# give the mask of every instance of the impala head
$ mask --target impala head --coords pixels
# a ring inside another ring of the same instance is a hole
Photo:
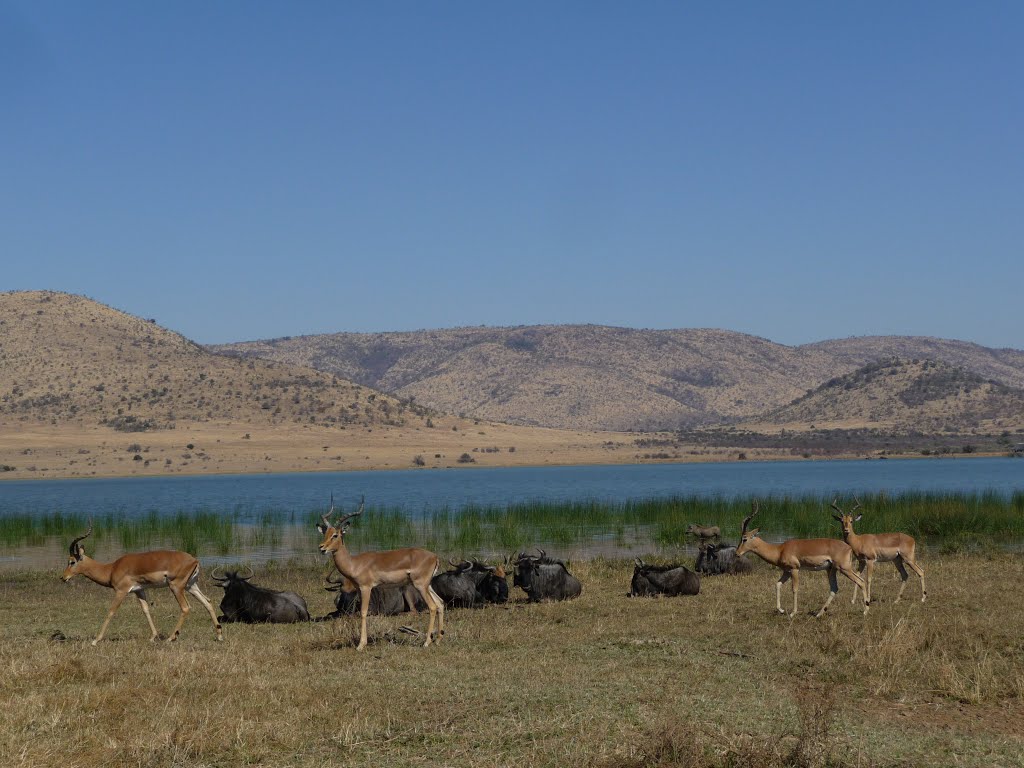
[[[87,531],[81,536],[74,539],[69,547],[69,556],[67,564],[61,577],[62,581],[67,582],[78,573],[79,566],[85,557],[84,549],[81,545],[80,542],[91,535],[93,528],[92,521],[90,517],[89,527]]]
[[[748,524],[759,513],[759,504],[755,499],[752,503],[752,513],[743,520],[739,544],[736,551],[736,556],[741,556],[753,548],[752,541],[758,537],[759,527],[748,531]]]
[[[837,504],[837,500],[834,500],[831,506],[838,514],[832,514],[832,517],[842,526],[844,538],[854,533],[852,523],[859,521],[862,517],[862,513],[854,517],[853,513],[861,506],[859,501],[855,497],[855,505],[848,513],[843,511]]]
[[[322,523],[315,527],[325,536],[318,548],[323,554],[332,553],[344,546],[344,536],[348,529],[347,521],[361,515],[364,509],[365,497],[362,498],[359,508],[356,512],[339,518],[337,522],[331,523],[330,518],[334,512],[333,494],[330,509],[327,514],[321,516]]]

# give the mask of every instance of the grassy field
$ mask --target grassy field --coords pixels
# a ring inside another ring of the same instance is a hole
[[[409,766],[802,766],[1013,766],[1024,756],[1024,604],[1019,598],[1024,562],[1019,555],[942,555],[926,551],[921,560],[929,580],[929,602],[922,604],[916,579],[899,605],[891,602],[898,584],[889,565],[876,570],[877,603],[865,620],[849,602],[851,587],[845,582],[831,613],[819,621],[808,616],[827,596],[825,575],[812,573],[801,580],[801,613],[792,620],[774,615],[774,571],[760,566],[752,576],[706,579],[697,598],[627,599],[630,563],[595,560],[571,564],[585,586],[582,598],[571,603],[530,605],[518,602],[474,611],[448,611],[448,636],[436,647],[424,650],[398,627],[426,628],[426,615],[371,619],[371,645],[364,654],[353,651],[356,620],[289,626],[225,626],[226,642],[217,644],[207,616],[196,604],[178,644],[149,643],[144,617],[132,599],[125,602],[100,647],[90,647],[112,593],[85,580],[61,585],[56,571],[5,573],[0,582],[0,702],[0,766]],[[330,596],[321,590],[324,567],[279,566],[259,573],[257,582],[306,594],[313,613],[326,613]],[[157,626],[168,632],[178,612],[168,592],[150,592]],[[221,594],[204,576],[204,590],[218,602]]]

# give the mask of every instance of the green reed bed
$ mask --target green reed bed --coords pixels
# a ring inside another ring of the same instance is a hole
[[[751,512],[750,497],[707,497],[694,495],[611,503],[593,501],[516,503],[503,506],[470,505],[456,509],[440,508],[413,515],[397,508],[370,508],[352,523],[350,543],[354,551],[422,546],[444,554],[507,553],[536,546],[583,549],[606,542],[624,549],[636,546],[674,547],[686,541],[685,527],[692,523],[720,525],[724,540],[737,540],[742,519]],[[319,538],[313,527],[319,520],[319,513],[275,510],[256,514],[204,509],[161,516],[155,509],[140,517],[113,513],[94,516],[93,551],[122,552],[169,546],[198,554],[244,557],[255,550],[276,552],[275,557],[315,553]],[[1024,494],[911,492],[893,495],[883,493],[861,496],[859,533],[902,531],[951,551],[1009,541],[1017,545],[1024,537]],[[758,498],[761,511],[755,523],[765,537],[776,540],[787,537],[838,537],[839,527],[832,518],[831,497],[781,496]],[[25,547],[62,547],[88,528],[88,515],[60,510],[47,514],[0,514],[0,548],[10,551]],[[838,501],[848,511],[856,503],[850,497]]]

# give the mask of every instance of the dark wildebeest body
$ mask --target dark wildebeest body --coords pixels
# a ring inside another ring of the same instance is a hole
[[[656,566],[647,564],[637,558],[631,585],[630,596],[646,596],[665,595],[670,596],[698,594],[700,589],[700,578],[696,573],[681,565]]]
[[[237,572],[228,572],[222,577],[213,576],[216,583],[224,589],[225,593],[220,605],[223,615],[218,618],[223,623],[291,623],[311,620],[306,604],[302,597],[293,592],[273,590],[248,583],[251,577],[240,577]]]
[[[458,607],[471,608],[477,604],[477,587],[476,582],[470,574],[473,567],[471,563],[463,563],[456,566],[451,570],[434,576],[431,582],[431,586],[447,607]]]
[[[370,598],[369,615],[382,616],[395,616],[410,610],[410,598],[407,594],[408,587],[396,585],[378,585],[372,589]],[[359,590],[345,579],[337,582],[329,580],[331,585],[326,590],[338,592],[335,601],[336,610],[326,618],[332,618],[359,614],[361,607],[361,596]]]
[[[697,572],[706,575],[733,574],[751,573],[753,568],[752,564],[744,558],[736,555],[736,549],[735,545],[702,543],[699,548],[698,555],[695,566]]]
[[[513,584],[520,587],[527,595],[530,602],[538,602],[542,600],[563,600],[577,598],[582,593],[582,586],[578,579],[570,574],[564,562],[547,557],[542,549],[541,555],[537,557],[520,554],[515,560],[516,571]]]
[[[475,560],[471,562],[464,561],[456,565],[452,563],[454,570],[435,577],[432,583],[435,589],[440,594],[439,588],[448,588],[441,584],[443,576],[448,576],[452,574],[459,574],[473,583],[475,595],[473,605],[480,606],[486,603],[505,603],[508,599],[508,586],[506,574],[503,566],[491,566]],[[461,590],[464,586],[464,582],[460,580],[458,584]]]

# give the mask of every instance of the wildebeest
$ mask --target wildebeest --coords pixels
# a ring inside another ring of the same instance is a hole
[[[453,567],[451,570],[435,575],[431,581],[431,586],[447,607],[459,607],[470,608],[477,604],[477,595],[476,582],[470,574],[473,568],[473,563],[464,562],[459,564],[451,563]]]
[[[753,566],[749,561],[736,555],[736,546],[725,543],[715,544],[708,542],[702,542],[699,546],[695,567],[695,572],[706,575],[732,574],[751,573]]]
[[[210,576],[225,592],[219,608],[223,613],[218,620],[225,623],[237,622],[246,623],[291,623],[311,620],[306,604],[302,597],[293,592],[285,591],[278,591],[250,584],[251,576],[240,576],[237,571],[227,571],[221,577],[217,575],[217,568]]]
[[[538,602],[542,600],[563,600],[578,597],[582,591],[582,586],[578,579],[571,575],[563,561],[547,557],[545,550],[539,550],[541,556],[529,556],[524,553],[518,554],[514,560],[515,570],[514,585],[520,587],[527,595],[530,602]]]
[[[377,585],[371,592],[369,614],[380,616],[389,616],[398,615],[410,610],[409,599],[406,594],[407,588],[393,585]],[[338,592],[335,601],[336,610],[325,618],[336,618],[347,615],[355,615],[360,611],[361,599],[359,590],[351,582],[343,578],[337,581],[328,579],[329,586],[325,589]]]
[[[665,595],[670,596],[698,594],[700,589],[700,578],[696,573],[681,565],[671,565],[659,566],[646,564],[640,558],[636,558],[634,573],[632,578],[630,596],[646,596]]]
[[[478,600],[490,603],[502,604],[508,602],[508,585],[505,567],[508,563],[507,558],[504,564],[493,566],[474,560],[470,576],[475,580]]]
[[[689,524],[686,529],[686,534],[695,536],[701,539],[708,539],[721,537],[721,529],[717,526],[706,526],[694,524]]]

